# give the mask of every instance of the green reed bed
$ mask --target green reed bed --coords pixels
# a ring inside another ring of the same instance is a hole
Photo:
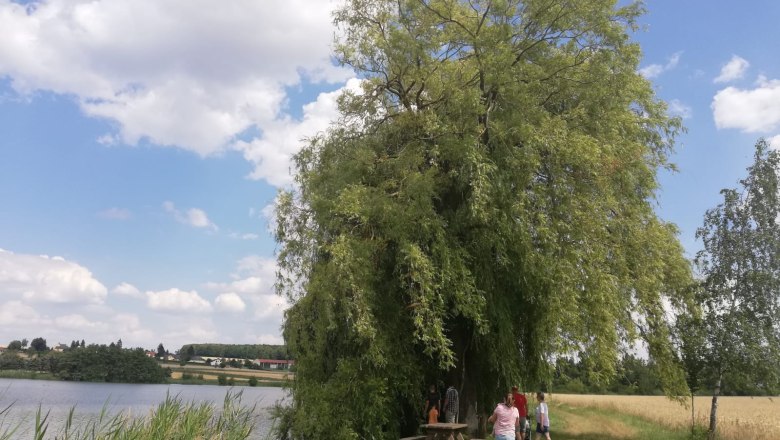
[[[75,407],[71,409],[62,427],[51,426],[48,413],[41,408],[37,410],[33,434],[25,437],[37,440],[182,440],[243,440],[249,437],[255,424],[254,406],[246,407],[241,404],[242,392],[235,393],[227,392],[221,408],[208,403],[183,402],[178,396],[167,396],[163,402],[146,417],[135,417],[122,413],[111,415],[105,405],[100,414],[81,422],[74,423]],[[10,440],[18,438],[20,426],[7,426],[4,416],[12,409],[12,404],[0,409],[0,440]]]

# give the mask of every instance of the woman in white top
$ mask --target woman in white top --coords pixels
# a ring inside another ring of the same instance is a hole
[[[549,425],[549,412],[547,404],[545,402],[545,396],[543,392],[538,392],[536,397],[539,403],[535,411],[537,425],[536,426],[537,440],[543,436],[548,440],[550,440]]]

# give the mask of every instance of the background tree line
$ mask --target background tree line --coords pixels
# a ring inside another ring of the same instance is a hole
[[[142,348],[127,349],[121,348],[121,340],[116,343],[105,345],[92,344],[84,346],[74,344],[63,352],[49,351],[42,351],[22,357],[16,350],[8,350],[0,355],[0,370],[24,370],[36,372],[47,372],[62,380],[75,381],[133,383],[164,383],[170,374],[153,359],[148,357]]]
[[[596,383],[590,379],[586,365],[586,361],[567,357],[558,358],[555,362],[555,374],[551,383],[539,388],[545,388],[555,393],[588,394],[645,395],[661,395],[665,394],[654,363],[652,359],[647,360],[633,355],[623,355],[617,365],[616,375],[606,383]],[[724,378],[721,394],[728,396],[760,396],[771,395],[771,392],[761,385],[754,382],[746,382],[741,375],[730,375]],[[697,395],[713,395],[715,381],[701,381],[693,391]],[[775,365],[776,374],[780,373],[780,365]]]
[[[180,356],[183,354],[191,356],[211,356],[223,358],[259,359],[287,360],[291,358],[285,345],[251,344],[222,344],[210,343],[208,344],[189,344],[183,345],[179,351]]]

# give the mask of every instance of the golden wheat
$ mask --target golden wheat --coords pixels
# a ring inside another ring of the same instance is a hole
[[[718,428],[721,438],[731,440],[750,438],[756,440],[780,440],[780,399],[764,397],[719,397],[718,402]],[[556,394],[551,396],[550,402],[570,405],[603,408],[637,416],[676,429],[685,429],[690,427],[692,414],[689,397],[684,405],[660,396],[625,396]],[[696,423],[708,427],[711,398],[697,395],[694,404]]]

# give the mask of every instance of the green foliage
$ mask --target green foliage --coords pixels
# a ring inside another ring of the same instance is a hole
[[[39,337],[33,339],[30,343],[30,348],[35,351],[40,353],[48,350],[46,339]]]
[[[248,381],[249,386],[253,387],[257,386],[258,382],[257,378],[255,377],[250,377]]]
[[[143,349],[121,349],[116,346],[96,345],[90,345],[84,348],[72,348],[62,353],[50,352],[27,359],[23,359],[13,352],[0,353],[0,370],[26,370],[32,372],[45,372],[50,373],[63,380],[101,382],[144,383],[163,383],[169,375],[156,361],[147,357]]]
[[[780,382],[780,329],[777,325],[780,320],[780,261],[777,257],[780,247],[780,152],[771,150],[765,140],[759,140],[756,145],[753,165],[748,170],[748,177],[740,181],[741,189],[723,189],[723,202],[706,213],[703,226],[697,231],[697,237],[703,241],[704,249],[697,254],[696,261],[704,278],[703,287],[699,292],[703,315],[702,324],[705,332],[704,355],[714,376],[728,373],[735,381],[758,383],[771,390],[776,390]]]
[[[663,303],[678,307],[688,299],[691,277],[673,226],[658,219],[652,207],[658,167],[671,167],[666,160],[680,126],[637,71],[640,49],[627,38],[642,8],[636,5],[616,7],[614,1],[544,1],[348,0],[335,16],[343,31],[336,56],[365,79],[361,92],[344,94],[339,102],[343,120],[312,141],[296,157],[299,191],[280,193],[278,206],[279,288],[294,304],[287,312],[283,335],[297,366],[291,408],[278,410],[280,435],[300,439],[396,438],[412,430],[426,384],[444,379],[460,388],[463,417],[472,407],[489,408],[511,383],[536,384],[552,379],[556,354],[587,353],[588,383],[605,384],[615,375],[620,345],[644,337],[665,390],[687,395],[683,374],[676,361]]]
[[[682,364],[685,371],[687,383],[691,393],[695,393],[707,386],[706,380],[707,370],[706,335],[700,305],[696,304],[692,309],[683,309],[677,317],[675,325],[675,334]]]
[[[0,353],[0,370],[15,370],[22,369],[25,363],[23,359],[16,353],[12,351],[8,351],[6,352]]]
[[[191,356],[209,356],[225,358],[254,359],[268,359],[283,360],[290,359],[287,349],[284,345],[250,344],[189,344],[181,347],[179,352],[188,354]]]
[[[702,318],[697,322],[692,320],[690,328],[702,340],[698,342],[702,365],[694,364],[698,375],[709,373],[707,378],[715,390],[710,421],[710,432],[714,435],[716,428],[717,397],[723,385],[738,388],[750,387],[775,393],[780,386],[780,276],[780,223],[780,152],[770,149],[766,141],[762,139],[756,143],[753,165],[748,168],[748,176],[740,182],[741,189],[723,189],[723,202],[705,214],[703,225],[697,232],[697,238],[702,239],[703,249],[696,255],[696,263],[703,277],[702,288],[698,290]]]
[[[551,391],[558,393],[591,394],[652,395],[663,394],[662,385],[653,361],[647,361],[632,355],[624,355],[617,366],[617,373],[610,381],[603,383],[590,381],[586,362],[563,357],[556,360],[556,372],[552,382]]]
[[[222,374],[221,374],[219,375],[218,376],[218,384],[222,386],[224,386],[228,384],[228,380],[226,375]]]
[[[68,351],[61,354],[55,372],[59,377],[65,380],[101,382],[144,383],[163,383],[167,377],[165,372],[155,360],[146,356],[143,349],[121,349],[116,346],[112,347],[103,345],[89,345],[89,346]]]
[[[15,340],[10,342],[7,348],[9,350],[17,351],[21,351],[22,349],[22,345],[21,341],[17,340]]]

